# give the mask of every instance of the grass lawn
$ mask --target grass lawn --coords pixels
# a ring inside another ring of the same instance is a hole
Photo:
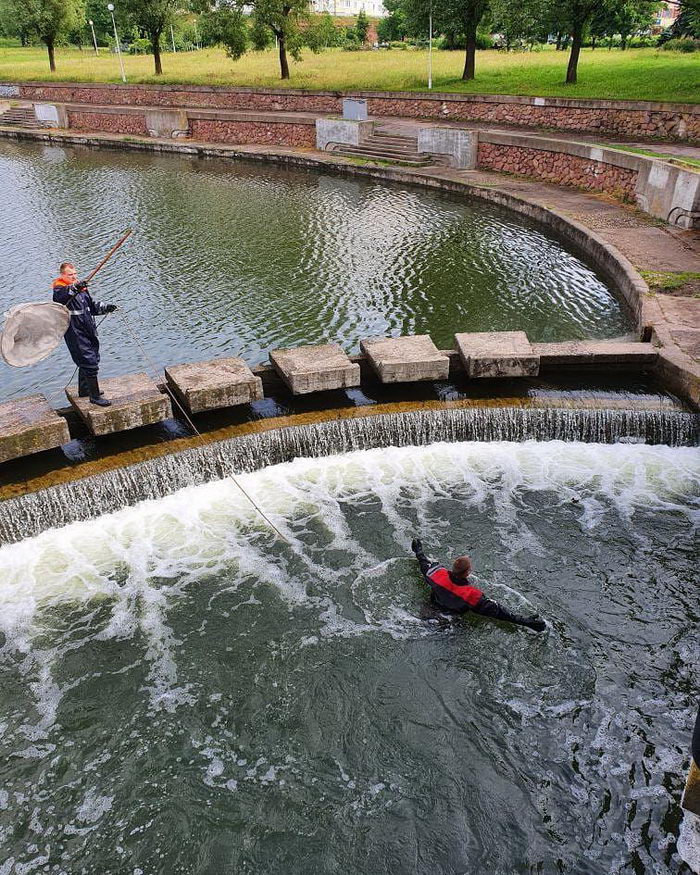
[[[582,51],[579,67],[579,84],[572,86],[563,85],[568,55],[550,48],[536,53],[506,53],[493,50],[477,52],[477,80],[465,84],[460,79],[464,58],[463,52],[434,51],[433,56],[433,82],[435,90],[464,93],[491,93],[588,98],[606,98],[674,101],[700,103],[700,55],[647,49]],[[290,61],[292,78],[284,84],[280,79],[275,51],[248,54],[238,61],[229,60],[222,49],[206,49],[198,52],[163,55],[164,76],[154,77],[152,56],[123,56],[129,82],[210,84],[243,86],[290,87],[324,90],[426,90],[427,51],[414,49],[353,52],[332,49],[315,56],[307,50],[301,62]],[[57,74],[50,75],[46,51],[41,48],[0,47],[0,81],[50,80],[120,82],[118,59],[103,48],[97,58],[91,50],[56,49]]]

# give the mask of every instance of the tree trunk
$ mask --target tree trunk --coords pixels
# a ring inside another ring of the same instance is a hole
[[[160,41],[161,31],[154,32],[151,32],[150,37],[154,59],[155,75],[162,75],[162,67],[160,45]]]
[[[582,41],[583,32],[583,28],[582,24],[577,24],[573,30],[571,48],[566,77],[566,84],[576,84],[577,80],[577,69]]]
[[[596,46],[596,39],[598,39],[594,36],[593,35],[591,42],[591,50],[595,50]]]
[[[48,38],[44,40],[47,46],[50,68],[50,72],[56,72],[55,58],[54,51],[54,40]]]
[[[628,36],[630,35],[621,34],[621,50],[625,50],[627,48]]]
[[[289,68],[286,50],[285,36],[282,34],[277,34],[278,42],[279,61],[281,73],[281,79],[285,80],[290,78]]]
[[[560,51],[562,48],[562,35],[559,31],[556,36],[556,51]]]
[[[466,31],[466,49],[464,71],[463,69],[462,80],[474,80],[475,75],[476,32],[477,28],[476,23],[468,23]]]

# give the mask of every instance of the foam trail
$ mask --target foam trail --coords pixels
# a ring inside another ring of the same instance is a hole
[[[509,538],[519,531],[531,550],[535,536],[524,526],[513,529],[523,493],[542,493],[553,505],[568,501],[572,493],[580,497],[579,523],[594,529],[601,517],[615,512],[619,518],[633,520],[637,510],[683,513],[691,525],[700,526],[700,455],[693,448],[529,442],[524,444],[492,443],[436,444],[426,447],[376,449],[323,459],[301,459],[245,476],[245,483],[283,526],[292,544],[270,543],[269,535],[239,493],[228,480],[185,489],[158,501],[146,501],[95,521],[76,523],[0,549],[0,621],[8,650],[29,653],[42,629],[45,607],[105,600],[111,609],[99,636],[108,639],[145,634],[155,677],[166,678],[164,690],[178,687],[171,663],[176,642],[165,618],[190,584],[225,571],[229,586],[239,587],[243,581],[271,584],[290,606],[305,605],[323,612],[326,634],[361,634],[388,617],[388,604],[378,614],[374,600],[352,597],[353,606],[364,613],[364,622],[354,622],[338,600],[343,588],[351,595],[354,581],[368,579],[364,570],[381,566],[389,557],[375,555],[353,537],[344,508],[380,494],[381,516],[401,540],[409,528],[408,518],[434,503],[435,495],[456,502],[459,517],[493,501],[499,524],[510,521]],[[344,566],[330,574],[322,558],[327,550],[347,557]]]

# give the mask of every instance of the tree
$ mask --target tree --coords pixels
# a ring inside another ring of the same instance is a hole
[[[302,25],[309,21],[309,0],[197,0],[195,7],[203,12],[206,8],[211,27],[221,33],[220,41],[232,58],[241,58],[251,42],[255,48],[262,47],[260,42],[264,35],[268,41],[271,34],[277,41],[281,78],[290,79],[288,53],[298,61],[301,56],[301,49],[304,44],[304,34]],[[244,11],[250,11],[253,26],[249,36]],[[218,27],[217,21],[225,22],[224,26]]]
[[[179,0],[126,0],[125,5],[134,23],[145,32],[150,40],[154,61],[156,75],[162,75],[161,50],[160,43],[161,37],[166,28],[172,23],[175,11],[179,4]]]
[[[355,30],[357,39],[361,46],[365,44],[369,27],[369,21],[363,7],[359,13],[355,25]]]
[[[380,19],[377,28],[378,38],[380,42],[389,42],[403,40],[407,34],[405,17],[401,0],[384,0],[383,6],[389,14],[385,17]]]
[[[465,39],[465,62],[462,76],[462,80],[472,80],[475,75],[475,58],[478,26],[487,9],[488,0],[431,0],[404,0],[403,8],[408,32],[427,34],[429,13],[432,8],[433,26],[434,32],[449,33],[455,36],[463,35]]]
[[[548,29],[545,22],[544,0],[520,0],[516,2],[509,0],[491,0],[492,31],[503,35],[506,49],[510,49],[512,43],[522,39],[530,44],[545,40],[548,33]]]
[[[55,44],[84,23],[84,11],[83,0],[6,0],[9,12],[14,16],[16,32],[35,35],[46,45],[51,73],[56,71],[55,58]]]

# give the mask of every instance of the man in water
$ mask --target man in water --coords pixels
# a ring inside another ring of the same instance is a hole
[[[527,617],[515,614],[497,602],[487,598],[482,591],[469,583],[469,578],[472,568],[471,559],[467,556],[461,556],[454,560],[452,571],[426,557],[420,539],[414,539],[411,546],[419,563],[422,572],[432,591],[431,599],[440,609],[448,612],[461,614],[470,611],[490,618],[525,626],[539,632],[546,630],[546,623],[536,614]]]
[[[64,337],[71,356],[78,369],[78,397],[88,397],[91,403],[100,406],[110,406],[111,402],[102,397],[97,379],[100,357],[96,323],[94,316],[113,312],[118,308],[114,305],[95,302],[89,293],[87,281],[78,281],[77,271],[72,263],[65,262],[60,265],[60,276],[53,282],[53,300],[68,307],[71,313],[69,326]]]

